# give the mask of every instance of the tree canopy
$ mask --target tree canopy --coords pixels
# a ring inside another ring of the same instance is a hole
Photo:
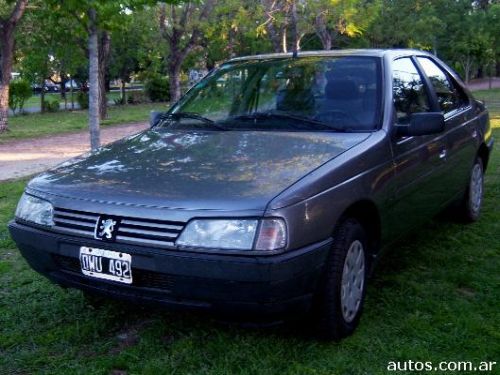
[[[235,56],[299,50],[351,48],[417,48],[432,51],[460,73],[466,79],[500,74],[500,2],[496,0],[251,0],[207,0],[159,2],[151,0],[17,0],[0,0],[0,25],[5,25],[17,5],[28,9],[15,31],[15,52],[12,56],[13,68],[31,83],[42,83],[48,79],[60,84],[64,93],[64,82],[71,77],[92,90],[91,77],[92,54],[89,36],[95,31],[97,54],[95,58],[99,88],[99,101],[105,108],[107,101],[105,97],[106,87],[111,80],[119,80],[123,87],[132,80],[162,75],[170,80],[170,95],[174,101],[186,85],[187,73],[191,70],[208,71],[221,62]]]

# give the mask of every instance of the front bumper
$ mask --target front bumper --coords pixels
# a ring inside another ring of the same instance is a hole
[[[51,280],[63,286],[72,287],[119,299],[166,306],[170,308],[204,309],[223,314],[228,313],[251,317],[261,314],[266,315],[283,315],[289,313],[306,312],[310,307],[313,295],[323,270],[331,240],[327,240],[304,248],[277,255],[265,256],[242,256],[194,253],[112,243],[57,234],[20,224],[13,221],[8,225],[11,235],[31,267]],[[79,254],[80,245],[125,252],[132,255],[132,273],[134,282],[130,285],[88,277],[80,273]]]

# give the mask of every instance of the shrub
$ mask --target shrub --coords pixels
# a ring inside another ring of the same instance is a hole
[[[145,93],[142,91],[131,91],[127,93],[127,103],[130,104],[138,104],[145,103],[146,101]]]
[[[29,82],[21,79],[17,79],[10,83],[9,98],[9,106],[15,114],[17,109],[19,113],[22,112],[24,107],[25,102],[32,96],[32,90]]]
[[[60,103],[57,99],[51,100],[53,101],[44,100],[43,104],[44,108],[47,112],[56,112],[60,110]]]
[[[88,94],[89,93],[80,91],[77,95],[77,101],[79,105],[80,109],[84,110],[89,108],[89,99]]]
[[[113,101],[115,106],[122,105],[124,104],[122,99],[121,97],[119,98],[114,98]]]
[[[149,78],[145,83],[145,92],[149,99],[153,102],[161,102],[159,101],[165,102],[170,100],[170,86],[169,81],[165,76],[156,75]]]

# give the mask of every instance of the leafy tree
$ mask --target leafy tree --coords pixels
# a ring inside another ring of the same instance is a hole
[[[330,50],[342,35],[351,38],[361,35],[375,18],[379,7],[379,0],[312,0],[308,1],[286,0],[261,0],[261,5],[266,16],[264,21],[258,28],[260,32],[268,35],[272,42],[275,52],[286,52],[291,50],[300,49],[304,36],[309,42],[311,35],[315,34],[319,39],[323,49]]]
[[[441,0],[436,3],[436,12],[441,15],[441,20],[447,27],[443,30],[435,29],[435,38],[436,42],[435,51],[438,55],[445,59],[461,73],[462,73],[466,82],[471,79],[475,71],[482,68],[486,64],[488,64],[493,54],[493,47],[494,41],[492,36],[489,31],[487,15],[482,7],[478,7],[475,3],[467,0]]]
[[[371,46],[379,48],[418,48],[430,50],[434,49],[435,39],[435,35],[447,26],[438,15],[436,8],[437,0],[381,0],[378,8],[378,12],[376,22],[371,23],[366,32],[368,36]]]
[[[299,48],[300,41],[299,30],[298,6],[303,7],[304,3],[297,4],[297,0],[261,0],[260,4],[264,11],[265,17],[264,21],[258,28],[259,34],[264,35],[268,35],[272,43],[274,52],[286,52],[290,49],[295,50]],[[290,46],[288,35],[288,30],[291,30],[292,38]]]
[[[159,7],[159,20],[161,36],[165,39],[169,48],[167,60],[167,66],[170,82],[170,94],[171,100],[175,102],[179,99],[181,94],[180,79],[181,68],[184,61],[188,55],[196,46],[200,44],[202,35],[202,25],[208,18],[215,4],[215,0],[204,0],[199,3],[189,2],[182,4],[171,4],[161,3]]]
[[[159,35],[159,25],[154,21],[155,15],[155,9],[148,7],[144,9],[139,9],[122,17],[121,27],[111,31],[111,48],[109,68],[109,74],[111,79],[119,79],[121,82],[121,104],[127,104],[125,85],[130,82],[132,75],[141,71],[146,70],[150,71],[154,73],[162,71],[161,67],[155,65],[155,61],[161,60],[161,55],[164,51],[161,45],[162,40]]]
[[[257,26],[262,23],[264,16],[263,8],[256,5],[254,1],[248,0],[243,1],[229,0],[219,1],[212,12],[203,29],[203,38],[200,47],[194,51],[193,56],[195,62],[187,61],[191,66],[197,62],[204,65],[209,70],[213,68],[217,63],[236,56],[250,55],[269,52],[272,47],[269,38],[259,32]]]
[[[19,0],[15,1],[7,0],[0,0],[0,134],[8,129],[9,88],[11,77],[14,54],[15,30],[25,11],[29,0]]]
[[[323,49],[329,50],[334,46],[338,48],[339,40],[341,36],[345,36],[349,38],[353,38],[361,36],[376,18],[380,5],[380,1],[376,0],[372,1],[360,0],[313,0],[307,2],[305,14],[308,19],[307,25],[312,25],[313,30],[321,42]]]
[[[77,77],[81,71],[86,69],[86,44],[84,38],[77,32],[68,33],[67,30],[78,30],[79,25],[75,19],[70,17],[61,17],[49,7],[38,5],[33,11],[26,14],[26,20],[20,27],[17,42],[18,68],[24,78],[43,87],[47,79],[60,86],[62,99],[66,99],[65,90],[67,79]],[[45,110],[44,89],[40,96],[41,110]]]
[[[105,91],[101,89],[104,74],[103,71],[105,64],[99,62],[99,35],[101,35],[101,42],[107,43],[107,38],[106,33],[110,30],[120,27],[121,21],[126,14],[135,8],[144,6],[148,2],[144,0],[130,0],[126,1],[110,0],[49,0],[53,10],[63,17],[74,17],[78,22],[80,26],[80,32],[86,37],[89,60],[89,120],[90,140],[91,148],[94,150],[100,146],[100,103],[106,103]],[[101,59],[104,58],[108,51],[101,51]],[[102,46],[105,49],[109,48]]]

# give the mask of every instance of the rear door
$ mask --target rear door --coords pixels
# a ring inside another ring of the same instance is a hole
[[[432,217],[443,205],[446,200],[446,189],[442,180],[446,166],[446,139],[444,131],[442,134],[404,137],[394,136],[392,142],[395,173],[395,189],[391,228],[399,235],[411,228]],[[408,124],[411,114],[421,112],[436,112],[436,103],[432,101],[430,90],[418,69],[413,58],[409,57],[403,57],[393,61],[392,66],[393,82],[394,124]]]
[[[458,83],[443,69],[433,60],[429,57],[419,56],[417,60],[423,72],[428,78],[440,109],[443,113],[445,117],[445,127],[447,146],[446,156],[448,165],[446,175],[442,182],[447,185],[449,201],[463,192],[466,186],[477,149],[477,144],[479,135],[476,128],[474,112],[468,97]]]

